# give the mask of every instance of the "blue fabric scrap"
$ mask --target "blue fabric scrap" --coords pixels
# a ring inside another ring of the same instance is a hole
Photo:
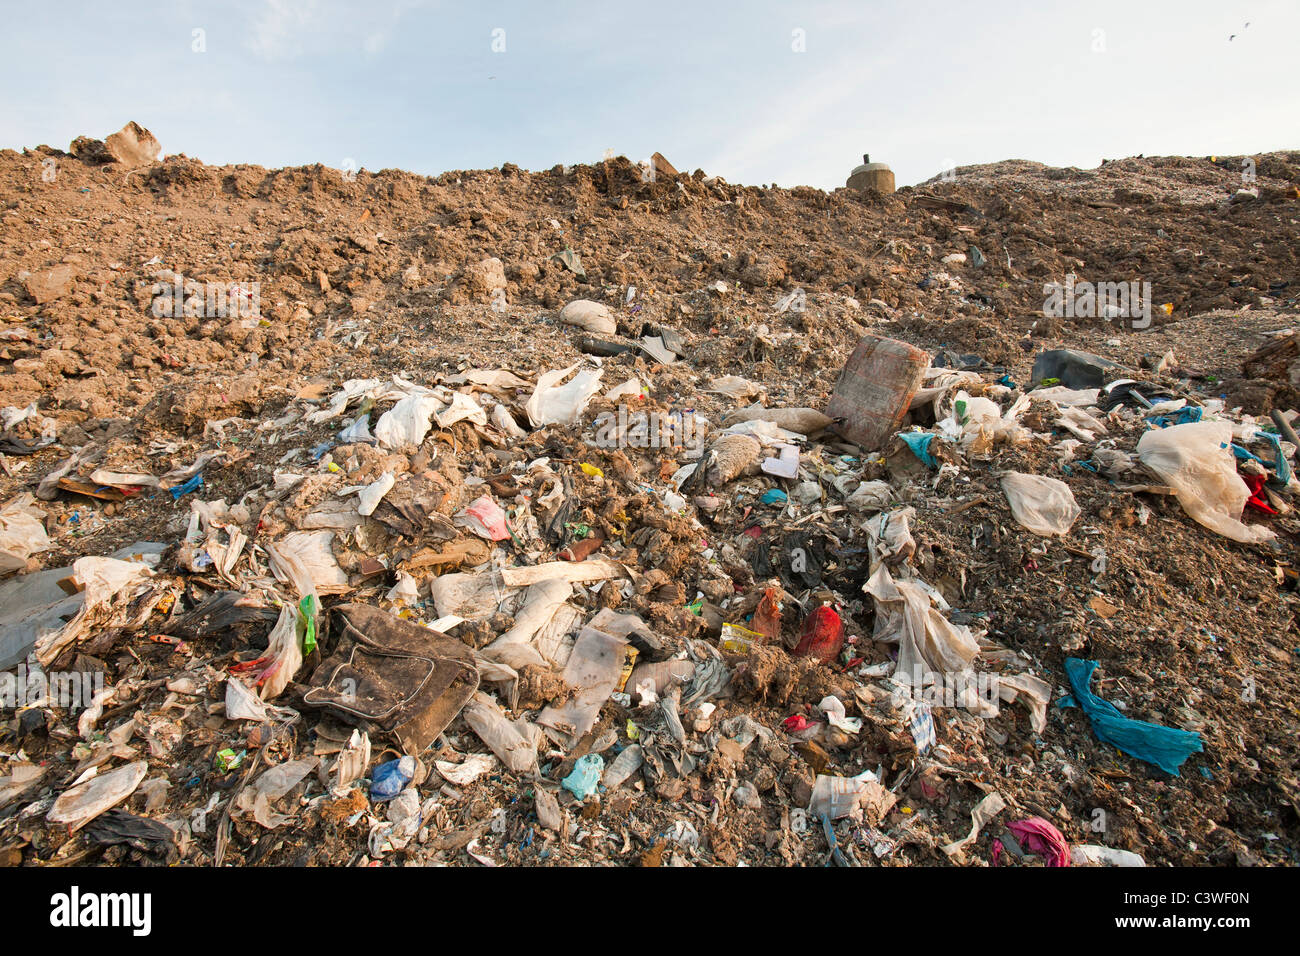
[[[1124,716],[1114,705],[1091,693],[1089,686],[1092,674],[1099,665],[1097,661],[1068,657],[1065,661],[1065,669],[1073,694],[1057,702],[1060,707],[1080,706],[1088,717],[1098,741],[1113,745],[1125,753],[1154,765],[1174,776],[1179,776],[1179,767],[1191,754],[1204,751],[1200,734],[1161,725],[1140,721]]]
[[[929,447],[935,436],[931,433],[919,432],[903,432],[898,436],[905,442],[918,459],[931,468],[938,468],[938,462],[929,451]]]
[[[202,472],[196,474],[182,484],[175,486],[170,489],[170,493],[174,500],[178,500],[184,495],[195,491],[203,485]]]

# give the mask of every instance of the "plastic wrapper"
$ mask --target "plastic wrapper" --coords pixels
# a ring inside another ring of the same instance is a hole
[[[1068,485],[1057,479],[1038,475],[1010,472],[1002,475],[1001,486],[1017,522],[1031,532],[1044,536],[1064,535],[1068,531],[1081,512]]]
[[[492,698],[481,692],[476,692],[463,711],[464,718],[470,727],[497,757],[513,772],[521,773],[533,770],[537,767],[537,754],[535,746],[505,714]]]
[[[1201,421],[1146,432],[1137,445],[1138,459],[1173,489],[1181,506],[1198,523],[1230,539],[1244,543],[1257,543],[1274,538],[1276,534],[1267,527],[1246,525],[1239,520],[1251,492],[1237,473],[1234,456],[1229,446],[1232,439],[1232,425],[1225,421]]]
[[[44,526],[45,513],[35,504],[35,498],[29,493],[22,493],[0,507],[0,574],[23,569],[32,555],[48,550],[52,547]]]

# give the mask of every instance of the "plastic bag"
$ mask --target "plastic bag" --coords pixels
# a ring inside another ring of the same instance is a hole
[[[833,608],[823,605],[814,609],[805,620],[801,637],[793,652],[795,656],[811,656],[829,664],[833,663],[843,647],[844,641],[844,630],[842,621]]]
[[[1073,695],[1062,700],[1058,706],[1079,706],[1088,716],[1097,739],[1141,760],[1148,762],[1174,776],[1179,776],[1179,767],[1191,754],[1203,751],[1200,734],[1129,718],[1120,712],[1113,704],[1093,694],[1089,687],[1093,672],[1099,666],[1097,661],[1074,658],[1066,658],[1065,669]]]
[[[417,448],[423,441],[431,426],[430,420],[435,413],[442,409],[444,403],[431,393],[409,395],[402,399],[379,419],[374,430],[374,436],[382,448],[389,450],[407,450]]]
[[[332,547],[334,536],[333,531],[322,530],[310,532],[292,532],[274,544],[267,544],[266,549],[272,570],[278,580],[291,584],[300,598],[309,594],[324,595],[344,593],[349,590],[348,578],[334,557]]]
[[[631,744],[618,754],[605,770],[601,781],[607,790],[611,791],[616,789],[628,780],[644,764],[644,755],[641,747],[637,744]]]
[[[401,793],[414,778],[416,773],[416,759],[408,754],[396,759],[380,764],[372,771],[372,781],[370,791],[371,801],[378,802],[389,800]]]
[[[374,482],[361,488],[358,495],[359,502],[357,510],[361,516],[371,516],[381,500],[395,484],[395,477],[392,472],[386,472]]]
[[[97,775],[61,794],[50,809],[46,819],[53,823],[66,824],[74,832],[107,810],[126,799],[134,792],[146,775],[148,768],[147,761],[136,761],[107,773]]]
[[[477,692],[463,711],[466,722],[497,757],[513,772],[522,773],[535,769],[537,765],[536,747],[506,718],[505,714],[492,698],[481,692]]]
[[[1016,521],[1031,532],[1044,536],[1063,535],[1068,531],[1081,512],[1068,485],[1061,481],[1046,476],[1009,472],[1002,476],[1001,485]]]
[[[29,493],[23,493],[10,500],[0,510],[0,573],[23,569],[32,554],[49,550],[51,545],[44,526],[45,513],[35,504],[35,497]]]
[[[599,390],[602,370],[583,369],[563,385],[558,384],[579,368],[579,362],[564,369],[543,373],[539,378],[536,388],[526,404],[526,411],[532,425],[537,428],[547,424],[574,424],[592,398]]]
[[[968,669],[979,652],[979,645],[967,626],[953,624],[931,605],[931,595],[917,581],[895,580],[885,563],[880,563],[863,589],[876,600],[875,641],[900,644],[895,680],[923,684],[927,674],[961,673]]]
[[[880,784],[872,771],[865,771],[855,777],[841,777],[818,774],[807,810],[815,816],[828,816],[832,821],[861,811],[864,823],[873,826],[880,822],[889,812],[897,800],[896,796]]]
[[[1138,459],[1173,489],[1181,506],[1198,523],[1226,537],[1244,543],[1258,543],[1276,537],[1272,530],[1262,526],[1247,526],[1239,519],[1251,492],[1237,473],[1234,456],[1229,446],[1232,440],[1232,425],[1225,421],[1203,421],[1172,426],[1147,432],[1137,444]]]
[[[600,781],[605,766],[603,758],[598,754],[588,754],[578,759],[569,775],[563,779],[562,786],[573,794],[577,799],[582,800],[594,793]]]
[[[292,821],[296,807],[287,814],[277,813],[271,809],[271,804],[283,797],[315,769],[320,759],[314,756],[285,762],[265,771],[249,786],[240,792],[236,800],[236,805],[245,812],[250,812],[255,820],[264,828],[273,829]]]
[[[124,607],[136,594],[137,586],[153,574],[147,565],[134,561],[126,561],[113,558],[89,556],[77,559],[73,564],[73,576],[82,587],[83,603],[73,619],[58,631],[43,634],[36,642],[35,646],[38,662],[47,666],[66,647],[80,640],[97,624],[104,624],[114,607]]]
[[[273,699],[283,691],[302,665],[303,657],[297,634],[298,609],[287,601],[281,608],[279,618],[268,639],[267,653],[262,658],[266,665],[258,675],[263,700]]]
[[[887,482],[879,480],[863,481],[846,499],[845,503],[852,512],[865,512],[882,510],[888,506],[894,495],[892,487]]]
[[[485,495],[475,500],[463,510],[457,513],[454,520],[458,526],[465,527],[482,537],[491,541],[507,540],[511,536],[506,523],[506,513],[489,497]]]
[[[573,594],[573,586],[563,580],[546,580],[530,586],[526,592],[523,604],[515,616],[513,626],[484,648],[482,654],[493,660],[504,663],[514,668],[521,668],[530,664],[545,667],[550,666],[539,650],[533,646],[533,638],[555,615],[558,610]]]

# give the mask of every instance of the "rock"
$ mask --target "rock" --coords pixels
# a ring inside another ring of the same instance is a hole
[[[146,165],[160,161],[161,145],[149,131],[133,121],[127,123],[122,129],[102,141],[83,136],[73,139],[68,151],[85,163],[102,164],[117,162],[129,167]]]
[[[61,298],[69,293],[77,273],[72,265],[62,264],[42,272],[31,275],[24,283],[24,288],[37,304],[44,304]]]
[[[559,312],[559,318],[562,323],[577,326],[593,333],[607,335],[616,333],[616,321],[611,310],[602,303],[580,299],[569,303]]]
[[[131,167],[145,165],[159,161],[161,154],[161,143],[146,129],[133,121],[127,123],[122,129],[108,137],[104,143],[105,150],[112,160]]]

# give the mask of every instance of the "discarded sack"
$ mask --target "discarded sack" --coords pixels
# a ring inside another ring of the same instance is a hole
[[[330,711],[353,725],[363,720],[393,734],[408,754],[419,755],[460,712],[478,687],[479,677],[471,650],[460,642],[367,605],[345,604],[334,607],[332,614],[338,643],[330,657],[314,672],[304,703]]]

